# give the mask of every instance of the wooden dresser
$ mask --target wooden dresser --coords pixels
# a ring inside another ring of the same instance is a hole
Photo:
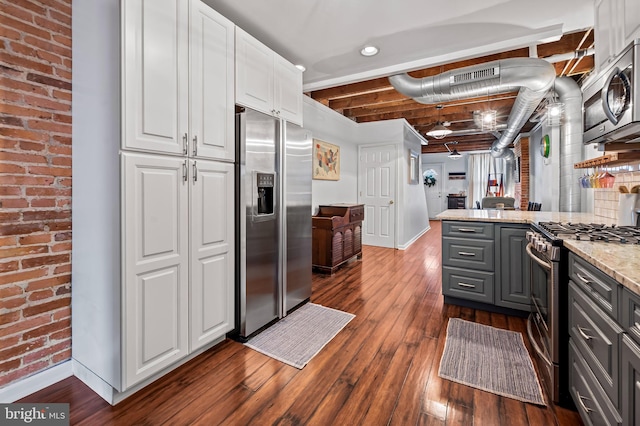
[[[325,272],[333,273],[336,268],[355,257],[362,258],[362,245],[361,241],[362,225],[364,218],[364,204],[334,204],[332,205],[320,205],[318,214],[312,217],[312,264],[315,269]]]

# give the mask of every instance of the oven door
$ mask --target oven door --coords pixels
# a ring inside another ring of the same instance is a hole
[[[533,348],[536,353],[535,358],[539,367],[539,371],[543,374],[542,380],[547,388],[552,399],[557,403],[560,399],[560,378],[559,366],[560,362],[559,343],[559,314],[558,297],[559,263],[551,261],[536,252],[530,242],[525,249],[530,259],[531,289],[531,297],[532,311],[527,322],[527,331]]]

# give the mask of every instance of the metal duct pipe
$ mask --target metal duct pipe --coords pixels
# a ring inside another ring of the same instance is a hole
[[[577,59],[587,56],[591,56],[595,54],[595,48],[588,48],[586,49],[581,49],[574,51],[566,53],[558,54],[542,58],[546,61],[550,63],[555,63],[568,60]]]
[[[552,65],[546,61],[534,58],[513,58],[475,65],[445,72],[435,76],[418,79],[405,74],[392,75],[389,80],[395,89],[421,103],[428,104],[508,92],[520,89],[508,120],[507,128],[492,146],[490,154],[494,157],[513,157],[513,153],[505,149],[515,138],[551,86],[555,78],[555,71]]]
[[[560,77],[555,80],[554,89],[559,97],[559,101],[565,104],[563,123],[561,129],[560,158],[560,202],[559,206],[561,212],[579,212],[581,208],[581,194],[578,180],[582,171],[574,168],[574,164],[582,160],[582,137],[583,125],[582,102],[582,93],[580,88],[574,80],[568,77]]]

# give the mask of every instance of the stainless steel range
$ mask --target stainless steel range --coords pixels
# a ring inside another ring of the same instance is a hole
[[[569,400],[568,387],[567,349],[568,345],[567,308],[568,303],[567,294],[568,282],[567,265],[567,251],[562,241],[572,239],[608,243],[631,244],[640,244],[640,228],[610,226],[599,224],[541,222],[533,225],[527,235],[528,244],[526,250],[531,260],[531,297],[532,311],[527,324],[528,333],[536,354],[536,360],[552,400],[556,403],[564,404]]]

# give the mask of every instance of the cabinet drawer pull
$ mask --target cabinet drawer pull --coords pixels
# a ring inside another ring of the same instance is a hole
[[[578,401],[580,405],[584,410],[587,414],[593,412],[593,409],[588,408],[585,404],[584,401],[585,400],[589,401],[589,398],[584,397],[580,395],[578,391],[576,391],[576,394],[578,398]]]
[[[458,252],[459,255],[464,256],[472,257],[475,256],[475,253],[467,252]]]
[[[594,338],[593,337],[593,336],[588,335],[582,327],[578,326],[577,327],[578,331],[583,338],[588,341]]]
[[[458,228],[459,233],[460,232],[471,233],[475,233],[476,231],[475,229],[463,228]]]
[[[461,287],[470,288],[474,288],[477,286],[469,284],[460,282],[458,282],[458,285]]]
[[[592,284],[590,280],[584,277],[579,273],[576,273],[577,277],[584,283],[590,285]]]

